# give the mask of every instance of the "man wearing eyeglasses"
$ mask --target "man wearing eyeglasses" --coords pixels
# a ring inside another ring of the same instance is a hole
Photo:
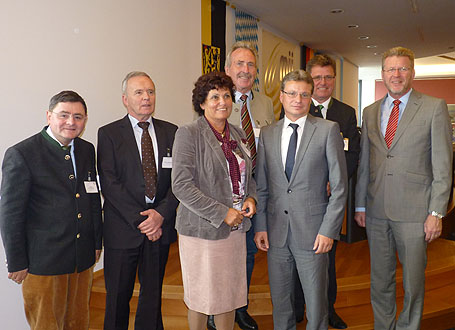
[[[11,147],[6,151],[3,162],[0,207],[0,226],[7,259],[8,277],[15,282],[22,285],[25,314],[31,329],[36,330],[61,329],[89,329],[89,301],[93,267],[100,255],[102,247],[102,228],[100,196],[96,181],[95,154],[93,145],[79,137],[85,127],[87,119],[87,108],[83,98],[73,91],[62,91],[51,98],[47,118],[48,125],[39,133]]]
[[[310,114],[314,116],[337,122],[339,125],[342,137],[343,137],[348,179],[352,176],[357,168],[360,150],[360,135],[357,128],[357,121],[354,108],[332,97],[335,86],[336,64],[334,60],[325,54],[318,54],[308,61],[306,65],[307,72],[312,76],[314,83],[314,88],[310,110]],[[336,312],[334,306],[337,294],[337,286],[335,260],[337,240],[335,240],[329,254],[329,263],[328,274],[329,278],[328,293],[329,326],[338,329],[346,329],[347,325]],[[297,277],[295,302],[296,316],[298,322],[303,320],[304,310],[304,299],[301,286]],[[328,194],[330,194],[330,186],[328,183]]]
[[[422,94],[412,88],[412,82],[415,76],[413,51],[402,47],[397,47],[384,52],[382,60],[382,78],[388,91],[387,95],[366,108],[363,113],[360,160],[356,193],[356,208],[355,219],[359,225],[366,228],[370,251],[371,273],[371,299],[374,315],[374,329],[420,329],[424,298],[425,271],[427,259],[426,250],[427,244],[439,237],[442,229],[442,219],[446,212],[451,186],[452,156],[451,125],[445,101]],[[402,311],[396,321],[396,252],[403,269],[404,300]]]
[[[293,303],[295,276],[299,277],[305,294],[308,320],[306,330],[328,329],[327,273],[328,261],[328,253],[332,247],[333,241],[339,238],[347,194],[347,172],[342,140],[338,123],[315,117],[309,114],[313,83],[311,76],[303,70],[289,72],[283,79],[281,86],[280,100],[285,112],[284,118],[276,123],[262,129],[258,145],[258,155],[256,175],[258,203],[255,227],[255,241],[259,249],[267,251],[269,279],[273,308],[274,330],[296,329],[296,322]],[[331,196],[327,195],[327,182],[331,183]]]

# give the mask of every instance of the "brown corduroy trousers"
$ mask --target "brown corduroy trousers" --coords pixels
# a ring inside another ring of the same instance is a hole
[[[23,283],[22,288],[26,318],[32,330],[86,330],[89,326],[89,304],[90,294],[93,276],[93,266],[84,272],[60,275],[38,275],[28,274]]]

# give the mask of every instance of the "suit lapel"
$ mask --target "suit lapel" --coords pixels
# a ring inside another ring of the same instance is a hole
[[[408,102],[400,120],[394,137],[390,148],[391,150],[403,134],[406,129],[420,108],[422,102],[420,96],[417,92],[413,91],[410,96]]]
[[[158,164],[156,164],[158,171],[158,180],[159,182],[159,178],[162,168],[162,161],[163,157],[165,157],[168,152],[170,157],[170,154],[171,150],[166,150],[166,142],[165,144],[166,138],[166,133],[162,128],[159,121],[158,121],[153,118],[152,119],[153,125],[157,141],[158,151],[153,151],[158,153],[158,155],[157,160],[158,158]]]
[[[290,181],[289,180],[290,184],[292,182],[294,178],[298,168],[303,159],[309,144],[316,128],[315,123],[316,121],[313,116],[309,115],[307,115],[307,120],[306,118],[305,124],[303,128],[303,132],[301,140],[296,156],[296,158]]]
[[[120,123],[119,127],[119,131],[120,137],[125,144],[127,150],[125,151],[129,154],[130,159],[134,162],[134,166],[139,167],[142,171],[142,164],[135,136],[131,125],[131,121],[129,119],[127,114]]]
[[[282,162],[282,150],[281,148],[282,134],[284,122],[284,119],[281,119],[273,128],[272,137],[272,141],[273,141],[271,153],[272,155],[276,155],[275,158],[281,173],[283,179],[287,181],[287,178],[285,173],[285,169]]]
[[[375,106],[372,110],[374,114],[370,117],[377,122],[375,122],[371,125],[374,127],[376,127],[378,137],[381,142],[382,146],[387,150],[388,148],[381,130],[381,108],[384,101],[385,97],[378,101],[377,101]]]

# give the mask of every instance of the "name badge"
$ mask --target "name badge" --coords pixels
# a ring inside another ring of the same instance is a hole
[[[96,183],[96,181],[84,181],[85,189],[86,189],[86,193],[98,193],[98,189]]]
[[[344,138],[344,151],[348,151],[349,149],[349,138]]]
[[[163,157],[162,166],[162,168],[172,168],[172,157]]]

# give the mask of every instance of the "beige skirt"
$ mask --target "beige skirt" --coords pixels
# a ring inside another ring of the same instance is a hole
[[[228,312],[246,305],[247,301],[246,268],[246,235],[239,230],[231,232],[228,238],[217,240],[209,240],[181,235],[179,235],[179,249],[184,291],[184,302],[190,310],[209,315],[214,315]]]

